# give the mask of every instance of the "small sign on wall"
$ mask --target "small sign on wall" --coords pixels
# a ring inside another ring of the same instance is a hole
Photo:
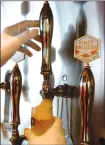
[[[89,62],[96,59],[100,57],[101,40],[97,38],[90,35],[84,35],[86,36],[80,37],[81,38],[75,40],[74,45],[74,58],[78,59],[84,62]]]

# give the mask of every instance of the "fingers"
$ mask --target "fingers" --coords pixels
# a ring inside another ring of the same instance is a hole
[[[38,20],[34,21],[36,20],[32,21],[34,20],[27,20],[17,23],[16,24],[5,28],[4,31],[5,32],[9,34],[9,35],[13,35],[14,36],[20,34],[20,32],[21,32],[27,29],[28,28],[35,27],[39,27],[39,21]]]
[[[37,51],[40,51],[40,47],[35,43],[30,40],[24,44],[32,48]],[[21,45],[19,51],[24,53],[25,54],[30,57],[34,55],[29,51],[29,50],[25,48]]]
[[[27,49],[22,46],[21,45],[19,51],[24,53],[25,54],[30,57],[34,55]]]
[[[36,35],[33,39],[39,42],[41,42],[40,37],[40,35]]]
[[[55,121],[53,125],[53,127],[62,127],[62,123],[63,124],[61,119],[57,117],[54,117]]]
[[[22,33],[16,37],[18,40],[20,44],[20,45],[25,43],[29,40],[37,36],[38,34],[38,30],[36,29],[30,29],[32,30],[27,29],[27,30],[23,32],[25,33]]]
[[[32,130],[28,128],[27,127],[24,131],[24,134],[28,140],[32,140],[34,138],[35,140],[35,136]]]
[[[30,40],[26,42],[25,45],[30,46],[32,48],[37,51],[40,51],[40,47],[35,43]]]
[[[34,20],[35,21],[30,20],[27,20],[20,22],[14,25],[14,27],[18,27],[19,25],[20,29],[20,32],[23,31],[28,28],[35,27],[39,27],[39,21],[37,19],[36,21]]]
[[[62,126],[63,123],[61,119],[57,117],[54,117],[55,121],[51,128],[54,129],[55,128],[58,133],[59,131],[61,135],[65,136],[65,130]]]

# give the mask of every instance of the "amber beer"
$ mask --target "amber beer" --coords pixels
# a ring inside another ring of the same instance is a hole
[[[35,134],[40,135],[44,134],[52,125],[54,123],[54,119],[52,111],[52,99],[43,99],[41,103],[37,107],[33,107],[31,113],[31,129],[33,130]]]

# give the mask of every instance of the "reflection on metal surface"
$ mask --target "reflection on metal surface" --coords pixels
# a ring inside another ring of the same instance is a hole
[[[19,109],[20,96],[21,92],[22,80],[21,74],[19,69],[18,64],[16,64],[12,71],[11,75],[10,86],[11,94],[13,105],[13,121],[12,121],[14,125],[16,122],[17,125],[20,124]]]
[[[80,139],[82,145],[84,143],[90,144],[90,129],[91,117],[93,104],[94,98],[94,87],[95,89],[94,78],[92,72],[89,66],[85,66],[85,67],[81,75],[80,80],[80,101],[81,117],[81,141]]]
[[[22,142],[25,138],[25,136],[19,136],[18,126],[20,123],[20,115],[19,111],[20,97],[21,94],[22,80],[21,74],[18,64],[16,64],[12,71],[11,75],[10,84],[10,89],[12,100],[13,110],[13,114],[12,112],[13,116],[11,124],[12,126],[12,136],[10,140],[13,145],[18,145],[22,143]]]
[[[11,111],[12,107],[11,106],[11,102],[10,89],[10,81],[11,71],[10,70],[8,71],[7,72],[5,76],[5,80],[6,84],[8,87],[9,88],[5,90],[5,105],[4,118],[4,125],[3,123],[4,129],[9,130],[13,129],[12,128],[12,126],[10,124],[11,118],[11,114],[12,116]]]
[[[11,104],[10,89],[10,81],[11,71],[7,71],[5,75],[5,82],[0,83],[0,89],[6,90],[5,91],[5,99],[4,114],[4,121],[3,126],[5,130],[9,130],[9,132],[12,128],[10,124],[11,116]]]
[[[40,14],[40,32],[42,47],[42,64],[41,73],[44,74],[45,72],[50,74],[51,72],[51,45],[53,30],[53,15],[50,7],[48,2],[47,0],[44,4]]]
[[[8,73],[5,79],[5,86],[10,86],[5,88],[7,92],[9,89],[9,94],[8,94],[9,96],[6,96],[5,104],[6,110],[4,110],[8,112],[5,112],[4,125],[4,127],[9,128],[9,126],[11,130],[12,130],[12,136],[10,140],[13,145],[20,145],[23,141],[24,139],[25,141],[25,136],[21,135],[23,136],[19,136],[18,126],[20,123],[20,115],[19,111],[20,97],[21,93],[22,79],[20,70],[18,66],[18,64],[16,64],[13,69],[11,73],[10,71],[9,74]],[[9,104],[10,102],[10,95],[12,99],[12,117],[11,128],[9,124],[9,110],[10,104]]]
[[[50,78],[50,74],[52,73],[51,62],[51,45],[53,30],[53,15],[50,7],[48,1],[45,1],[45,2],[41,10],[40,16],[39,20],[40,18],[40,34],[42,46],[42,63],[41,74],[43,75],[43,79],[44,79],[42,87],[43,95],[50,89],[51,89]],[[43,97],[45,97],[44,95]]]

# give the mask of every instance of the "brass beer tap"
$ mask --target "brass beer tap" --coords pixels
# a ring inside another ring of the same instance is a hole
[[[91,121],[92,109],[93,105],[94,97],[95,86],[94,77],[89,65],[85,65],[85,67],[80,77],[80,102],[81,118],[81,138],[80,142],[81,140],[81,145],[83,144],[84,145],[86,143],[87,145],[90,144],[90,125]]]
[[[70,86],[66,84],[64,85],[60,85],[55,88],[51,88],[50,77],[51,73],[52,75],[51,60],[51,44],[53,32],[53,26],[54,22],[53,18],[53,14],[49,4],[48,1],[45,1],[43,6],[41,10],[39,21],[40,21],[40,35],[42,46],[42,62],[41,73],[43,76],[44,81],[43,82],[41,93],[42,97],[45,98],[53,99],[55,95],[58,96],[67,97],[69,93],[70,94],[72,93],[73,96],[73,93],[72,92],[78,92],[78,87],[74,86]],[[73,91],[74,90],[76,91]]]
[[[86,35],[79,38],[80,39],[75,40],[74,47],[74,56],[75,58],[80,60],[84,62],[85,66],[80,76],[80,85],[79,89],[80,97],[80,104],[81,122],[80,140],[80,144],[83,145],[91,145],[90,127],[91,123],[92,110],[93,106],[94,99],[95,85],[94,76],[89,65],[89,62],[96,59],[100,57],[100,39],[98,39],[90,35]]]
[[[13,69],[10,76],[10,80],[9,83],[1,83],[0,86],[1,89],[8,90],[10,91],[10,93],[12,100],[12,107],[13,105],[12,110],[13,108],[12,113],[12,120],[11,124],[12,128],[12,138],[11,136],[10,140],[12,144],[13,145],[22,145],[20,144],[24,141],[22,140],[26,140],[25,136],[23,135],[19,135],[18,127],[20,123],[20,116],[19,109],[20,97],[21,93],[22,79],[20,70],[18,64],[16,64]]]
[[[41,73],[43,76],[44,81],[43,82],[42,91],[45,93],[43,93],[43,97],[47,97],[45,96],[44,95],[47,91],[51,89],[50,78],[51,73],[52,75],[51,60],[51,44],[53,32],[53,15],[49,4],[48,1],[45,1],[41,11],[39,20],[40,22],[40,35],[42,46],[42,62]]]
[[[19,106],[21,91],[22,83],[22,79],[20,70],[18,66],[18,64],[16,64],[12,71],[11,75],[10,84],[10,91],[12,99],[13,111],[13,119],[11,123],[12,127],[12,136],[10,140],[12,144],[13,145],[21,145],[22,141],[25,140],[25,136],[24,135],[20,136],[19,135],[18,126],[20,123],[20,117],[19,110]]]

